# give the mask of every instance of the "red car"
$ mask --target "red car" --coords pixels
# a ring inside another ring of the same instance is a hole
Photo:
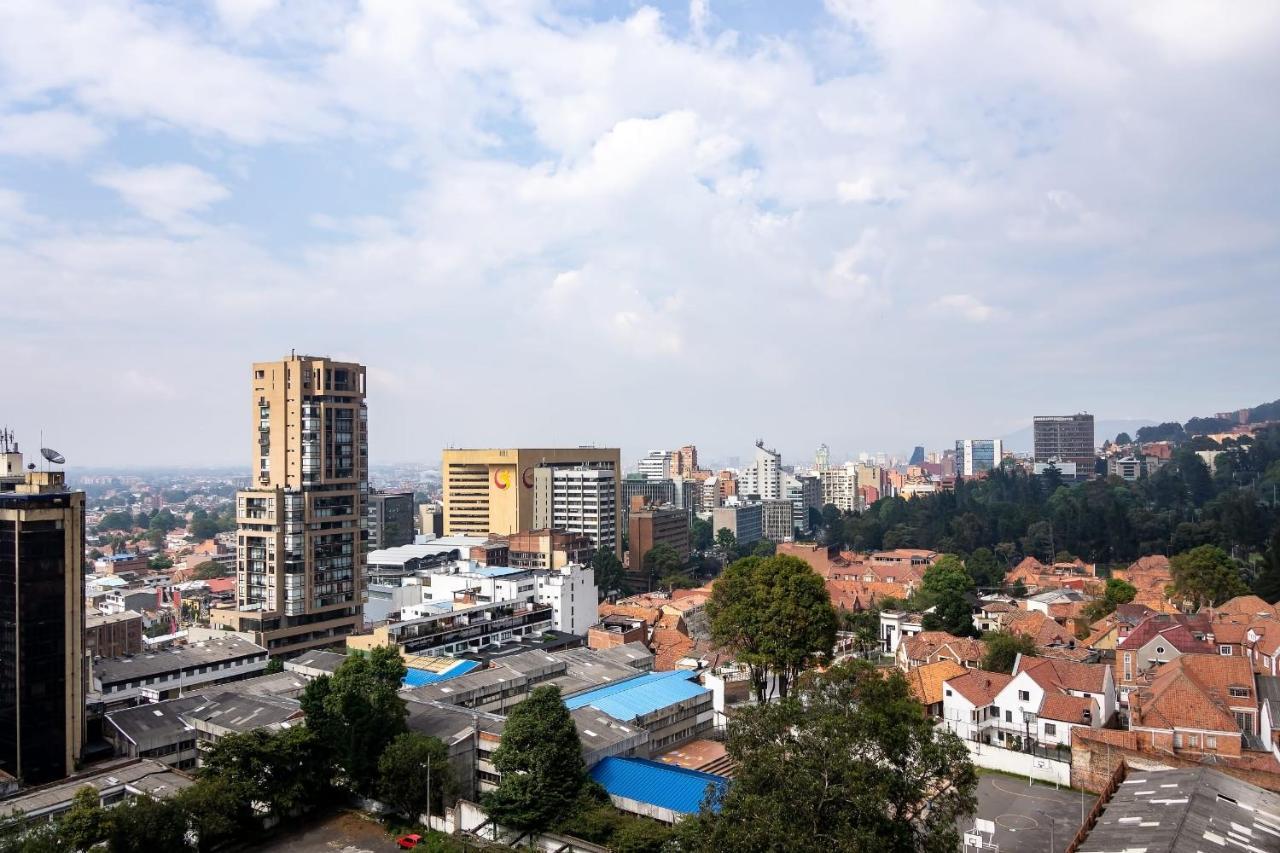
[[[417,847],[422,841],[422,837],[417,834],[407,834],[397,838],[397,847],[403,849],[411,849]]]

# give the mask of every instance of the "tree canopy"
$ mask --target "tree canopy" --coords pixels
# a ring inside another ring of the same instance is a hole
[[[1008,632],[990,632],[984,635],[985,651],[980,667],[986,671],[1010,673],[1019,654],[1025,657],[1036,656],[1037,651],[1034,639],[1025,635]]]
[[[624,568],[613,548],[601,547],[593,554],[592,563],[595,581],[599,594],[602,598],[615,591],[626,592]]]
[[[1242,577],[1236,564],[1226,552],[1216,546],[1202,545],[1170,559],[1174,595],[1190,602],[1195,610],[1206,605],[1215,606],[1235,596],[1247,594],[1249,590]]]
[[[444,804],[456,793],[457,783],[446,745],[437,738],[411,732],[399,734],[384,750],[378,762],[378,789],[380,798],[397,809],[399,813],[414,820],[423,812],[442,813]]]
[[[585,789],[592,784],[582,757],[580,741],[571,716],[564,704],[558,686],[544,685],[533,690],[527,698],[511,709],[504,727],[500,744],[493,754],[493,764],[502,776],[499,786],[484,797],[484,805],[491,818],[503,825],[526,830],[545,829],[567,818],[574,812]]]
[[[713,640],[723,646],[733,649],[738,660],[748,666],[756,696],[762,702],[766,697],[770,673],[774,676],[778,694],[785,697],[790,686],[804,669],[831,654],[835,641],[836,615],[822,578],[804,561],[786,554],[770,557],[749,557],[731,564],[716,581],[706,607]]]
[[[806,678],[794,695],[780,701],[741,708],[730,723],[726,747],[740,769],[724,793],[708,799],[702,810],[675,827],[680,851],[715,853],[725,850],[766,850],[781,853],[820,850],[842,853],[939,853],[959,848],[958,821],[976,808],[977,776],[964,745],[954,734],[936,729],[913,698],[900,672],[884,677],[866,662],[840,663],[825,673]]]

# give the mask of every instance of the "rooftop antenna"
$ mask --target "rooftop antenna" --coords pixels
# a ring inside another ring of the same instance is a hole
[[[40,452],[44,459],[49,463],[57,465],[63,465],[66,461],[63,455],[50,448],[42,447]]]

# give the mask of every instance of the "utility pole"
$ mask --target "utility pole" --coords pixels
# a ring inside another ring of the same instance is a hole
[[[432,815],[431,780],[431,756],[428,754],[427,763],[427,806],[428,828],[431,828],[430,820]]]

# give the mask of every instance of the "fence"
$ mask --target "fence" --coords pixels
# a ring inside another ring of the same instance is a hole
[[[976,766],[988,769],[997,770],[1054,784],[1069,786],[1071,781],[1071,763],[1056,758],[1040,757],[1031,753],[1007,749],[991,744],[965,740],[964,742],[970,753],[973,762]]]
[[[1125,778],[1128,770],[1127,765],[1121,760],[1107,785],[1098,797],[1088,815],[1083,822],[1080,828],[1066,849],[1064,853],[1076,853],[1079,847],[1085,840],[1113,795]]]

